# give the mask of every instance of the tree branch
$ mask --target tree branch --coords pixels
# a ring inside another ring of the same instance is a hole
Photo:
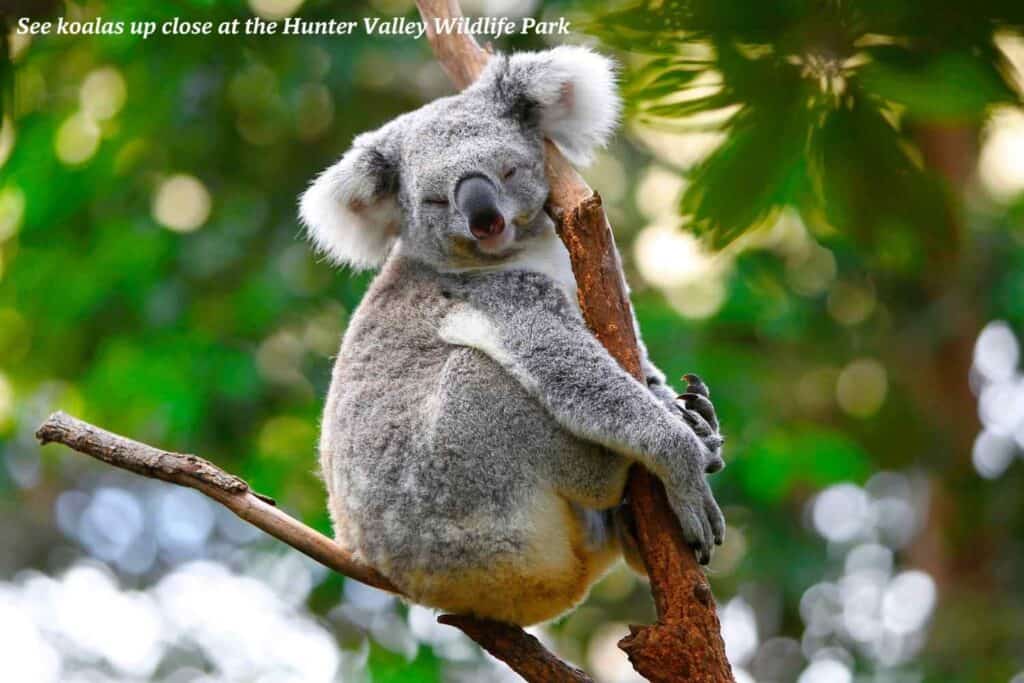
[[[720,683],[733,681],[711,591],[692,550],[684,543],[679,525],[669,508],[661,482],[639,467],[632,468],[628,490],[638,532],[638,543],[649,575],[659,621],[653,626],[633,627],[630,634],[619,643],[637,670],[651,681],[670,683],[689,681]],[[557,149],[549,141],[546,145],[546,171],[551,192],[550,205],[571,258],[583,316],[598,339],[618,362],[639,380],[644,382],[632,317],[617,249],[598,194],[594,193]],[[418,9],[428,28],[428,39],[439,61],[457,88],[465,88],[478,77],[489,57],[469,34],[435,32],[433,19],[461,17],[458,0],[417,0]]]
[[[592,679],[584,672],[563,662],[544,647],[536,638],[517,626],[508,623],[460,615],[445,614],[437,618],[440,623],[457,627],[494,656],[502,660],[527,681],[538,683],[593,683]]]
[[[329,538],[302,523],[276,507],[270,498],[253,492],[244,480],[221,469],[204,459],[194,455],[165,451],[105,430],[62,412],[55,412],[36,430],[36,438],[43,444],[56,442],[113,466],[145,476],[194,489],[227,507],[239,517],[331,569],[371,586],[397,594],[398,590],[388,579],[372,568],[358,561]]]

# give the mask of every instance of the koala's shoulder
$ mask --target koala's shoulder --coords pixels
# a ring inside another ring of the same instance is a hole
[[[436,272],[422,264],[404,258],[393,258],[388,261],[370,285],[353,318],[350,329],[365,332],[379,330],[380,334],[392,338],[396,337],[396,330],[407,330],[419,328],[444,315],[451,304]]]

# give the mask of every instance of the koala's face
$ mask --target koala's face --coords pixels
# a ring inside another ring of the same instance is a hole
[[[549,192],[543,164],[543,137],[532,113],[503,110],[489,95],[471,94],[439,101],[414,113],[403,134],[398,184],[398,202],[402,218],[401,238],[404,252],[443,269],[472,268],[497,263],[518,253],[530,239],[550,230],[554,225],[543,208]]]
[[[544,137],[550,138],[571,161],[583,164],[612,131],[619,109],[610,62],[583,48],[562,47],[545,52],[493,57],[481,78],[463,93],[434,102],[398,118],[374,132],[359,136],[341,161],[323,172],[301,199],[301,215],[317,245],[335,259],[357,267],[376,266],[383,260],[396,238],[401,238],[402,252],[445,271],[496,265],[520,252],[532,239],[551,230],[554,224],[544,209],[549,190],[544,171]]]

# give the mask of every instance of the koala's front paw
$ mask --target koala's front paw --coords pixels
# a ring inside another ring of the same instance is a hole
[[[677,405],[684,419],[704,445],[706,449],[704,468],[705,473],[714,473],[723,469],[725,464],[721,454],[724,439],[719,430],[719,424],[714,407],[709,398],[710,394],[709,389],[699,376],[691,373],[684,376],[688,384],[686,391],[678,397]]]
[[[684,539],[695,551],[698,561],[702,564],[709,564],[714,545],[721,545],[724,539],[725,527],[724,517],[703,474],[698,472],[682,481],[670,482],[666,489],[669,502],[680,524]]]

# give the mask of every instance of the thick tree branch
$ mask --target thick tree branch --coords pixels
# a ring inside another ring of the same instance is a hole
[[[658,614],[656,625],[636,628],[620,643],[636,669],[651,681],[666,682],[694,681],[719,683],[733,681],[710,588],[667,503],[663,487],[658,480],[639,467],[634,467],[629,481],[629,496],[636,521],[640,551],[645,561]],[[599,198],[550,142],[546,146],[546,170],[551,191],[550,207],[559,223],[560,235],[568,248],[579,291],[579,300],[583,314],[593,333],[626,370],[643,382],[630,305],[614,240]],[[439,61],[456,86],[463,89],[480,74],[489,57],[470,35],[456,33],[434,32],[433,19],[461,16],[458,0],[417,0],[419,12],[428,25],[428,38]]]

